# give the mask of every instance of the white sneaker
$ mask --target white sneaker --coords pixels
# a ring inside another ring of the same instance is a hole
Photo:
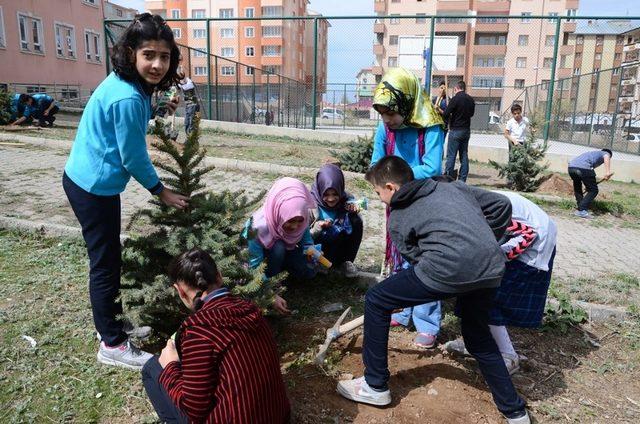
[[[154,356],[147,352],[141,350],[131,345],[128,339],[126,341],[119,345],[114,347],[107,347],[104,342],[101,342],[97,356],[98,362],[108,365],[118,366],[134,370],[141,370],[146,362]]]
[[[510,424],[530,424],[531,422],[530,418],[527,411],[525,410],[522,412],[525,414],[516,418],[507,418],[507,423]]]
[[[517,356],[513,356],[509,354],[504,354],[503,352],[502,356],[510,376],[511,375],[512,375],[519,371],[520,368],[519,363],[519,357]]]
[[[366,382],[364,376],[356,379],[339,381],[337,387],[337,392],[341,395],[346,398],[360,403],[364,403],[379,406],[385,406],[391,403],[391,399],[390,390],[379,392],[371,388]]]
[[[349,261],[345,261],[341,266],[341,269],[345,276],[345,277],[350,278],[354,278],[358,276],[359,271],[358,269],[353,262]]]

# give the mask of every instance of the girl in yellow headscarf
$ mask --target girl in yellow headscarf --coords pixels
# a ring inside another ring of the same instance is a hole
[[[418,79],[412,72],[402,68],[393,68],[386,73],[374,93],[373,107],[381,116],[382,120],[376,131],[371,166],[387,155],[394,155],[402,158],[412,167],[416,180],[441,175],[444,140],[444,123],[442,118],[433,107]],[[418,333],[414,342],[420,347],[427,348],[435,347],[437,334],[440,328],[441,311],[439,301],[417,306],[392,315],[391,326],[408,326],[411,318]],[[385,265],[392,274],[410,265],[401,256],[391,241],[387,230],[387,242],[385,256]]]

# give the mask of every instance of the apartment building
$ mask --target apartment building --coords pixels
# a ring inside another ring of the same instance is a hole
[[[162,0],[164,1],[145,1],[145,8],[168,19],[191,18],[251,18],[268,17],[268,20],[246,20],[212,21],[209,28],[210,51],[214,56],[211,61],[211,76],[207,76],[207,31],[206,22],[170,22],[178,43],[191,48],[189,57],[183,57],[183,66],[189,67],[193,81],[202,83],[210,80],[222,85],[264,83],[285,84],[288,80],[311,83],[313,76],[313,20],[282,20],[273,18],[288,16],[322,16],[307,10],[307,0],[220,0],[213,2],[206,0]],[[326,82],[326,43],[329,24],[324,18],[319,23],[319,38],[318,78],[320,90]],[[188,51],[183,48],[183,55]]]
[[[104,10],[104,19],[123,19],[132,20],[139,12],[137,9],[129,8],[113,3],[107,0],[104,0],[103,6]]]
[[[618,107],[618,92],[621,87],[620,72],[620,67],[623,62],[623,50],[625,39],[624,33],[637,26],[628,21],[615,21],[589,20],[578,22],[575,32],[570,35],[569,43],[574,49],[573,60],[571,61],[574,75],[571,79],[571,98],[575,105],[576,110],[594,113],[615,113]],[[561,66],[563,61],[561,57]]]
[[[30,92],[45,91],[54,94],[59,98],[75,98],[81,95],[86,96],[96,87],[105,76],[105,62],[103,28],[103,0],[56,0],[38,1],[29,1],[4,1],[0,3],[0,83],[8,85],[10,90]]]
[[[411,54],[415,56],[413,71],[422,79],[425,74],[424,61],[419,61],[420,51],[403,51],[403,42],[416,37],[424,37],[425,48],[430,34],[430,21],[426,18],[403,19],[394,15],[437,15],[435,31],[436,37],[457,37],[455,68],[446,71],[434,69],[432,73],[432,86],[445,79],[450,86],[462,79],[467,82],[469,92],[479,102],[489,103],[492,111],[504,111],[515,101],[522,102],[523,88],[540,84],[543,88],[550,79],[554,45],[557,41],[564,43],[559,48],[559,54],[569,55],[568,36],[575,28],[575,22],[563,21],[561,28],[561,40],[555,40],[555,22],[547,19],[529,19],[530,15],[557,16],[576,16],[579,0],[434,0],[430,1],[402,0],[374,0],[374,11],[381,16],[389,15],[387,19],[379,19],[374,26],[375,39],[373,51],[376,58],[373,71],[379,81],[386,68],[412,63],[403,56]],[[519,20],[499,18],[503,16],[523,16]],[[468,18],[446,17],[446,15],[468,15]],[[570,75],[571,70],[567,69],[556,76]],[[540,97],[546,99],[544,90],[538,90]]]
[[[640,30],[640,26],[633,29],[622,34],[623,38],[623,48],[621,80],[619,102],[619,112],[625,113],[625,119],[636,127],[640,126]]]

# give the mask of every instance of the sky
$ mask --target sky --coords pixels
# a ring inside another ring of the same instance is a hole
[[[328,82],[355,83],[355,77],[359,70],[371,66],[374,58],[372,53],[373,39],[373,20],[331,20],[330,24],[328,44]],[[578,16],[640,16],[640,0],[617,0],[613,1],[593,0],[580,0]],[[308,8],[326,16],[373,15],[373,8],[374,0],[311,0]],[[110,0],[114,3],[143,10],[144,6],[144,0]]]

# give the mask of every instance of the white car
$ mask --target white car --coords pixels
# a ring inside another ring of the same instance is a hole
[[[342,111],[338,109],[334,108],[323,108],[321,118],[324,119],[343,119],[344,115]]]
[[[640,143],[640,134],[630,134],[626,136],[626,141],[629,142],[636,143]]]

